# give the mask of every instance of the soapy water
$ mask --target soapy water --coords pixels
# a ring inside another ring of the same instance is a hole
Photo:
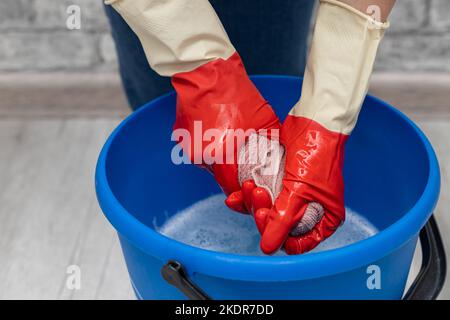
[[[165,236],[189,245],[213,251],[254,256],[260,256],[264,255],[259,247],[260,235],[257,229],[252,216],[234,212],[224,205],[225,195],[219,194],[209,197],[194,204],[171,217],[159,227],[155,226],[156,230]],[[310,252],[318,252],[342,247],[367,238],[376,234],[379,230],[365,218],[346,207],[346,219],[343,225],[331,236]],[[275,255],[282,256],[287,254],[280,250]]]

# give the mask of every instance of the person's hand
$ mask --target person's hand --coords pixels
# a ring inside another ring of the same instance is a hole
[[[280,127],[279,120],[268,103],[260,94],[249,78],[238,54],[234,53],[229,59],[218,59],[207,63],[189,72],[177,73],[171,79],[177,93],[177,105],[174,132],[178,129],[183,129],[188,132],[190,137],[189,141],[183,141],[183,134],[175,134],[184,151],[188,156],[192,163],[202,166],[212,173],[227,196],[241,189],[238,179],[238,173],[237,154],[251,131],[270,136],[275,129],[275,136]],[[242,207],[240,211],[249,211]]]
[[[271,197],[269,193],[266,189],[262,187],[258,187],[253,180],[247,180],[242,183],[242,185],[240,189],[230,194],[227,198],[225,202],[228,207],[233,210],[243,213],[248,213],[255,214],[259,209],[264,208],[268,208],[272,207],[272,201]]]
[[[344,185],[342,173],[344,145],[348,136],[328,130],[316,122],[310,119],[288,115],[281,129],[281,141],[286,149],[286,164],[282,190],[276,199],[273,208],[259,208],[255,213],[255,221],[262,235],[260,245],[263,252],[271,255],[283,246],[287,254],[298,254],[311,250],[328,237],[338,228],[345,218],[344,195]],[[318,203],[323,207],[324,211],[322,218],[307,233],[301,234],[295,228],[302,219],[307,209],[311,210],[311,208]]]
[[[280,125],[278,118],[250,80],[239,57],[215,11],[208,0],[180,0],[166,1],[144,0],[107,0],[115,8],[139,38],[151,68],[160,75],[171,77],[173,85],[177,93],[176,117],[172,139],[179,142],[180,146],[172,154],[172,161],[176,157],[175,163],[190,162],[204,167],[213,173],[219,184],[227,195],[240,188],[237,175],[237,152],[248,134],[249,129],[260,133],[266,129],[278,129]],[[183,157],[179,157],[180,153],[175,153],[183,149]],[[233,147],[229,142],[236,142]]]
[[[321,0],[317,13],[316,22],[302,88],[301,98],[291,110],[281,128],[281,142],[286,149],[286,164],[282,190],[276,199],[273,208],[261,208],[254,214],[259,230],[262,230],[261,250],[269,255],[283,246],[287,254],[298,254],[311,250],[333,233],[345,219],[344,194],[344,183],[342,173],[345,142],[355,126],[368,86],[378,46],[389,23],[382,23],[342,2],[333,0]],[[310,231],[305,232],[294,226],[318,205],[322,207],[323,215]]]

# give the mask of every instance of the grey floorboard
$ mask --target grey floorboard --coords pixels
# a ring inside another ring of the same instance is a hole
[[[101,292],[103,298],[116,297],[127,298],[131,296],[127,275],[123,272],[113,280],[123,285],[122,295],[110,292],[107,282],[100,283],[106,267],[112,263],[124,264],[112,250],[119,249],[112,229],[101,214],[95,199],[93,176],[97,156],[104,141],[118,120],[39,120],[35,121],[5,120],[0,121],[1,166],[0,171],[0,258],[0,298],[7,299],[22,298],[26,299],[95,298],[96,292]],[[65,286],[67,265],[79,265],[81,269],[81,289],[70,291]],[[116,282],[111,288],[117,288]]]

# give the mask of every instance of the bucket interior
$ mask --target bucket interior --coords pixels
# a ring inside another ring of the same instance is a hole
[[[169,217],[183,209],[211,195],[221,192],[213,178],[210,174],[191,165],[174,165],[171,160],[171,154],[174,143],[170,140],[175,114],[175,95],[171,94],[156,100],[138,111],[132,116],[117,130],[106,157],[106,174],[109,185],[114,195],[127,212],[150,228],[161,224]],[[397,221],[411,209],[424,191],[430,169],[426,150],[416,131],[396,112],[385,106],[379,100],[369,97],[365,101],[358,123],[346,146],[344,175],[345,181],[345,198],[346,206],[361,214],[381,231]],[[258,88],[273,107],[280,119],[284,119],[290,109],[298,99],[301,89],[300,79],[259,77],[253,79]]]

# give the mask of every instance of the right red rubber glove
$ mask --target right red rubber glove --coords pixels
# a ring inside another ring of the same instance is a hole
[[[281,141],[286,147],[286,164],[282,190],[278,196],[272,209],[261,208],[255,214],[255,219],[259,229],[262,233],[261,248],[264,253],[271,254],[278,250],[283,243],[287,254],[296,254],[311,250],[319,243],[332,234],[344,219],[345,214],[344,201],[344,184],[342,174],[344,147],[347,135],[334,132],[327,129],[317,122],[308,118],[289,115],[283,125],[281,133]],[[292,230],[302,218],[308,205],[313,202],[319,202],[324,208],[324,214],[321,220],[306,234],[293,236]],[[287,236],[291,233],[291,237]]]
[[[242,133],[255,132],[278,136],[278,132],[271,132],[271,129],[279,129],[280,123],[276,115],[248,77],[240,57],[232,45],[220,21],[208,0],[105,0],[105,3],[110,4],[117,10],[139,38],[151,68],[161,75],[171,77],[173,85],[177,93],[177,103],[176,116],[172,138],[180,143],[187,160],[209,170],[227,195],[239,190],[237,155],[244,142]],[[179,154],[173,152],[177,157],[177,164],[181,163]],[[235,207],[244,212],[249,211],[244,207]],[[238,203],[231,200],[230,205]],[[234,194],[234,200],[239,194]]]
[[[255,214],[255,219],[262,236],[260,245],[263,252],[270,255],[283,246],[287,254],[297,254],[312,250],[322,241],[334,233],[345,219],[343,168],[345,142],[355,125],[366,92],[378,45],[388,24],[378,22],[349,6],[334,0],[321,0],[318,13],[312,44],[304,79],[301,98],[288,115],[281,129],[281,143],[286,147],[286,164],[282,190],[271,209],[261,208]],[[325,214],[312,229],[303,234],[298,234],[293,228],[302,218],[308,206],[313,202],[322,204]]]
[[[244,144],[249,134],[242,135],[246,132],[253,132],[271,137],[274,135],[278,140],[280,124],[279,120],[268,103],[261,95],[248,77],[238,53],[234,54],[226,60],[218,59],[207,63],[189,72],[175,74],[172,78],[172,83],[177,93],[177,103],[176,118],[174,129],[185,129],[192,139],[199,135],[205,137],[210,132],[215,132],[214,144],[208,139],[202,141],[191,139],[192,143],[185,144],[183,150],[191,157],[191,162],[204,167],[211,171],[227,196],[241,189],[238,177],[238,152]],[[215,145],[215,151],[222,155],[209,159],[207,150],[211,145]],[[247,208],[235,208],[242,212],[249,212]]]

